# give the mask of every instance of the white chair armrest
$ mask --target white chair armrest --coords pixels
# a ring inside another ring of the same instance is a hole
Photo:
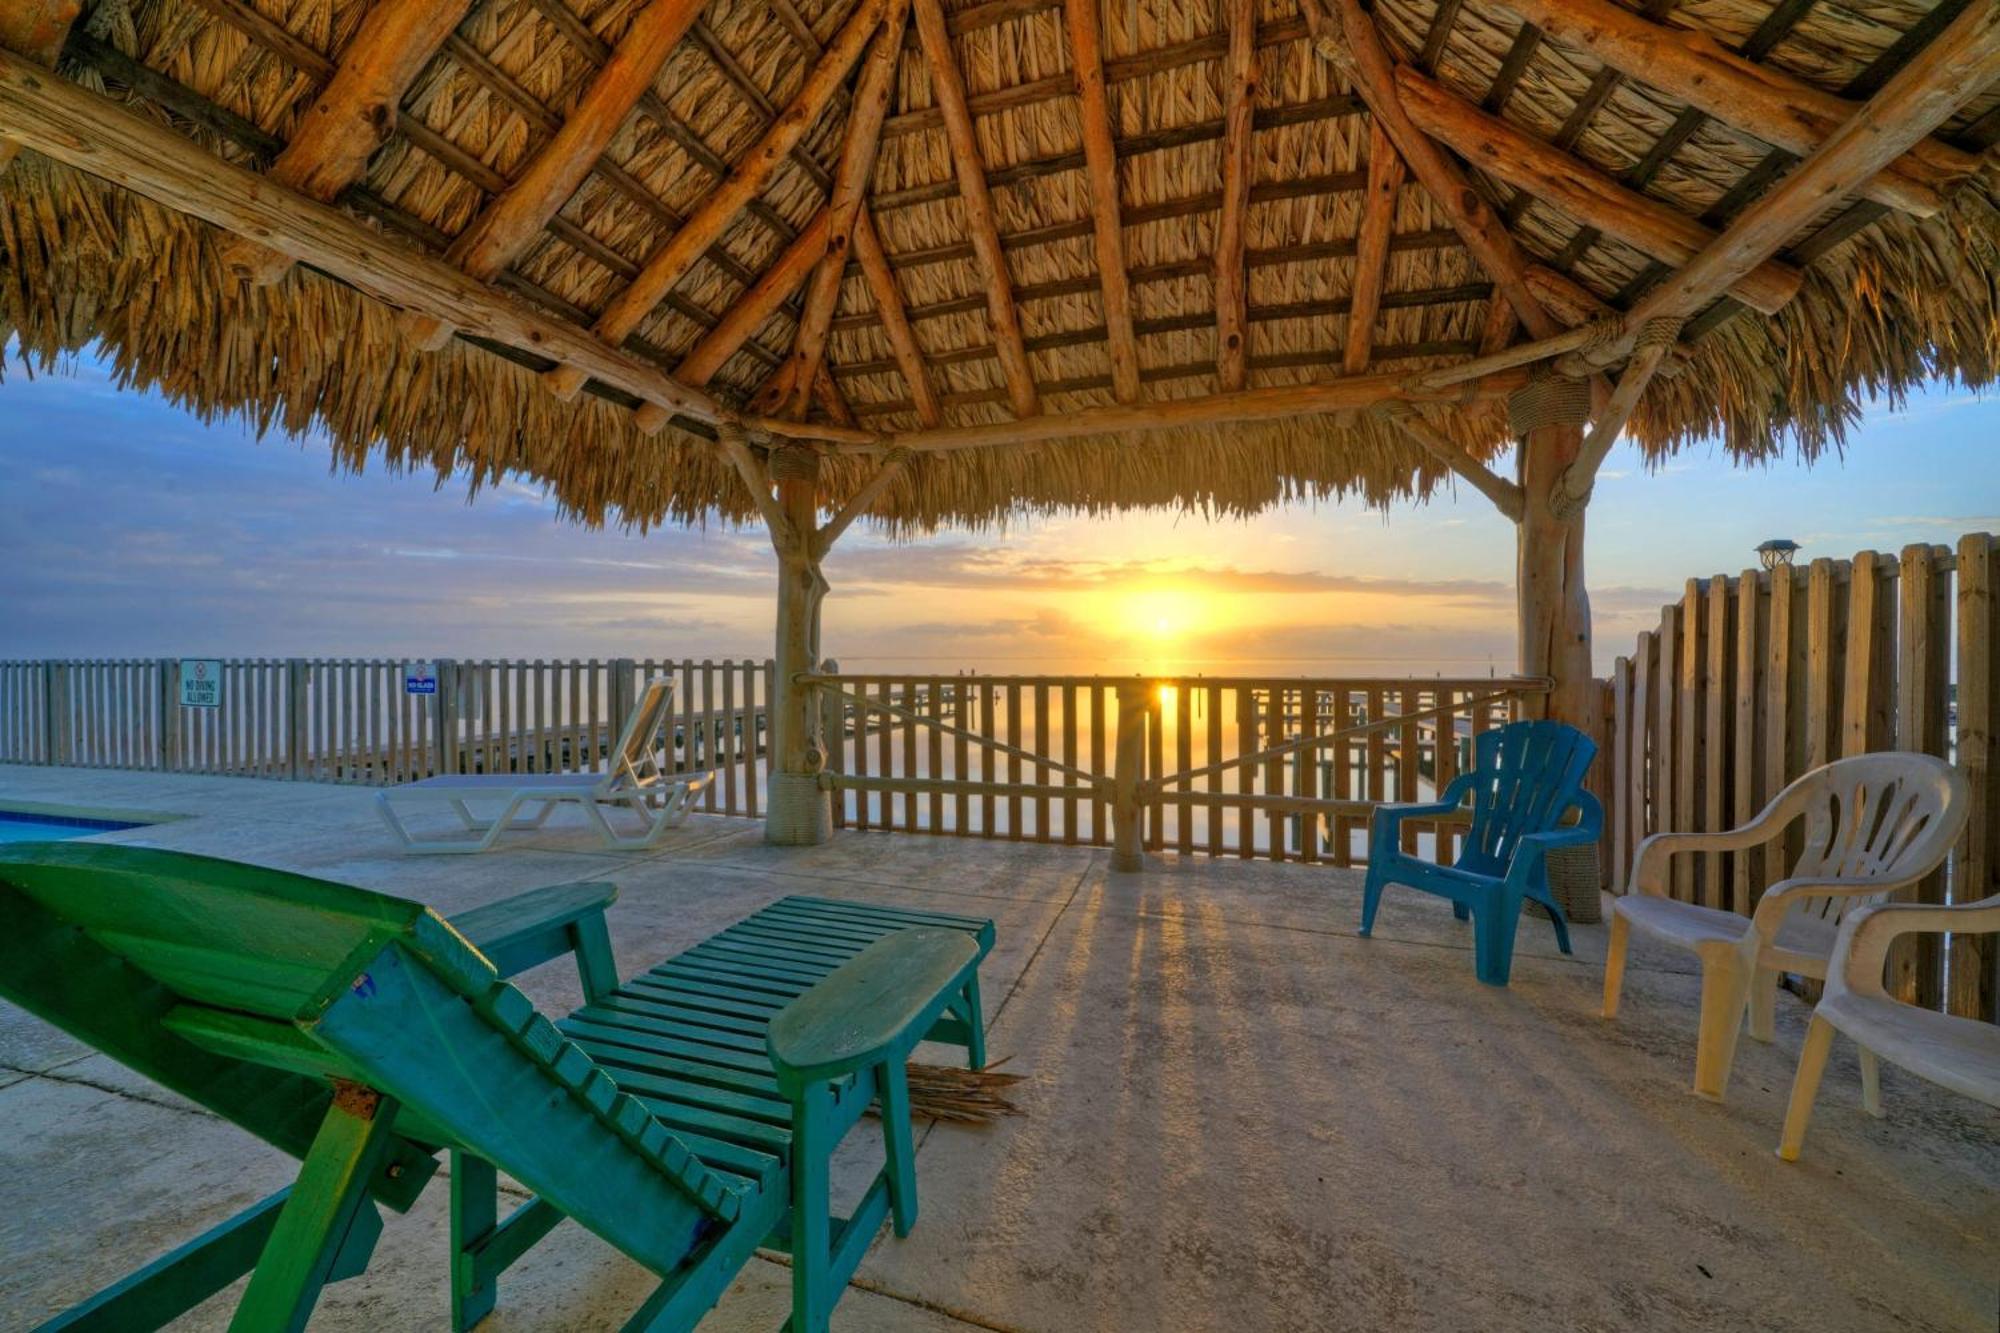
[[[1735,851],[1764,845],[1782,833],[1790,816],[1778,817],[1775,803],[1753,820],[1737,829],[1713,832],[1665,832],[1653,834],[1643,840],[1636,851],[1630,883],[1635,891],[1663,897],[1667,896],[1666,871],[1673,855],[1707,852]]]
[[[2000,894],[1976,902],[1956,905],[1889,903],[1869,906],[1853,912],[1844,919],[1831,956],[1828,974],[1828,995],[1849,991],[1878,997],[1887,995],[1882,979],[1887,954],[1894,938],[1911,933],[2000,933]]]
[[[1781,881],[1768,887],[1759,900],[1752,919],[1758,934],[1768,943],[1774,938],[1790,906],[1801,898],[1876,895],[1896,892],[1919,881],[1923,875],[1905,877],[1794,878]]]

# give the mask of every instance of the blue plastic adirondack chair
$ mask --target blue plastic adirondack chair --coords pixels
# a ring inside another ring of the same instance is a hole
[[[1360,936],[1370,936],[1384,886],[1395,882],[1448,898],[1458,919],[1473,918],[1476,977],[1487,984],[1504,985],[1509,981],[1515,937],[1523,899],[1531,899],[1548,909],[1561,952],[1571,953],[1565,914],[1549,890],[1544,856],[1552,849],[1596,842],[1603,823],[1602,805],[1581,786],[1597,746],[1577,729],[1554,721],[1523,721],[1484,732],[1475,738],[1474,768],[1450,781],[1436,803],[1381,806],[1374,814]],[[1400,851],[1400,829],[1403,819],[1441,815],[1456,810],[1470,793],[1473,822],[1456,862],[1448,867],[1421,860]],[[1579,813],[1578,823],[1565,827],[1560,823],[1572,809]]]

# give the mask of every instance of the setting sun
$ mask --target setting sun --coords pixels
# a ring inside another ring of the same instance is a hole
[[[1118,595],[1120,617],[1127,632],[1133,636],[1162,640],[1178,640],[1210,627],[1213,622],[1213,609],[1207,596],[1191,588],[1159,586],[1128,591]]]

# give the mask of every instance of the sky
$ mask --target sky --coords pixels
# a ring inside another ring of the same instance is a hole
[[[768,657],[771,645],[775,563],[762,530],[721,524],[636,534],[573,525],[525,478],[468,499],[463,479],[334,470],[325,443],[203,422],[152,394],[117,389],[105,367],[86,357],[56,375],[32,375],[10,360],[0,381],[0,656]],[[1241,521],[1170,512],[1017,521],[1001,531],[945,531],[916,543],[891,543],[856,526],[826,561],[825,650],[852,669],[1467,675],[1507,674],[1513,663],[1512,526],[1463,486],[1422,505],[1296,504]],[[1802,559],[1952,540],[1965,531],[2000,529],[2000,399],[1938,384],[1895,411],[1871,410],[1841,457],[1741,470],[1714,448],[1694,448],[1651,470],[1622,444],[1605,465],[1590,512],[1586,560],[1600,670],[1695,576],[1742,570],[1768,536],[1803,542]]]

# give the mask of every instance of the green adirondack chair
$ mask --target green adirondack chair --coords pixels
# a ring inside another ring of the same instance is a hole
[[[0,863],[0,994],[301,1160],[294,1184],[49,1322],[47,1330],[155,1329],[250,1272],[233,1330],[302,1329],[324,1284],[363,1272],[383,1226],[377,1204],[407,1211],[450,1152],[453,1322],[466,1329],[494,1308],[498,1276],[564,1217],[574,1218],[663,1279],[626,1329],[689,1329],[761,1244],[793,1253],[793,1330],[820,1330],[885,1216],[905,1235],[917,1215],[905,1058],[925,1037],[960,1043],[982,1064],[977,966],[993,942],[991,922],[806,898],[785,899],[620,987],[602,914],[617,892],[604,883],[548,887],[446,920],[406,899],[237,863],[143,849],[69,842],[11,846]],[[887,1161],[850,1219],[829,1216],[828,1157],[868,1107],[879,1099]],[[505,976],[573,951],[589,1002],[561,1026],[545,1018]],[[536,1197],[500,1219],[495,1169],[519,1179]]]

